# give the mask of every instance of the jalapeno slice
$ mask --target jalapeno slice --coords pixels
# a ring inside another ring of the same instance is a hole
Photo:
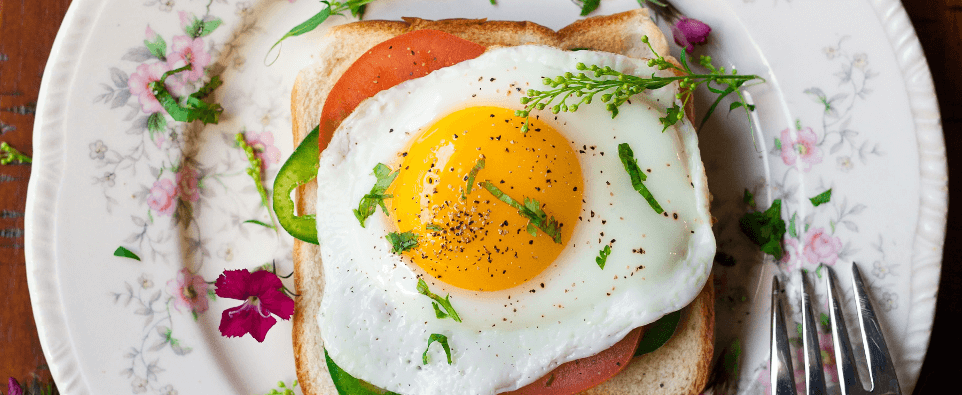
[[[319,244],[317,236],[316,221],[315,215],[311,214],[299,216],[295,214],[295,204],[291,196],[292,191],[297,187],[305,184],[316,178],[319,166],[318,127],[315,127],[305,138],[288,159],[281,168],[274,181],[272,202],[274,210],[279,223],[287,232],[297,239],[314,244]]]

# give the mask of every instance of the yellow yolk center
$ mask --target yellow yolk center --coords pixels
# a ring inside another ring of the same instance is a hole
[[[388,192],[394,197],[387,200],[391,218],[396,221],[398,232],[414,232],[418,237],[418,246],[403,253],[417,265],[442,282],[468,290],[493,291],[511,288],[532,279],[552,264],[570,238],[581,208],[584,181],[579,162],[568,141],[553,128],[533,118],[527,135],[519,132],[524,119],[515,116],[512,110],[495,107],[472,107],[449,114],[425,130],[402,155],[400,173]],[[560,243],[538,226],[515,207],[503,201],[506,197],[524,206],[526,198],[538,201],[528,207],[539,207],[545,215],[542,226],[560,231]],[[470,174],[483,158],[485,167],[478,170],[468,193]],[[496,188],[505,194],[499,199],[491,190]]]

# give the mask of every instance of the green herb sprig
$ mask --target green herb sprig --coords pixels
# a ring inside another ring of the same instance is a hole
[[[366,5],[375,0],[348,0],[343,2],[337,1],[321,1],[326,7],[312,17],[293,28],[272,45],[268,51],[266,57],[279,45],[288,38],[298,36],[312,31],[325,21],[332,15],[343,15],[344,12],[349,10],[353,17],[362,18],[366,9]],[[277,56],[266,64],[271,65],[279,58],[280,53],[279,50]]]
[[[440,319],[450,317],[455,321],[460,323],[462,321],[460,317],[453,307],[450,301],[450,295],[446,295],[446,297],[442,298],[438,295],[430,291],[427,284],[423,279],[418,279],[417,292],[423,295],[427,296],[433,300],[432,305],[436,313],[436,317]],[[444,311],[440,310],[443,308]]]
[[[202,100],[208,96],[224,82],[217,76],[212,77],[210,81],[201,87],[198,91],[179,100],[168,91],[165,85],[165,81],[169,76],[192,69],[192,65],[188,64],[182,67],[165,72],[158,81],[149,82],[149,87],[154,95],[165,110],[174,120],[181,122],[190,122],[198,120],[205,124],[217,124],[220,116],[224,109],[218,103],[208,103]]]
[[[0,165],[7,165],[15,161],[19,164],[32,163],[32,159],[11,146],[6,142],[2,142],[0,145]]]
[[[479,159],[475,166],[469,171],[469,175],[465,176],[466,186],[466,190],[462,193],[461,198],[462,200],[466,200],[468,194],[470,194],[475,183],[476,176],[480,170],[484,168],[485,164],[485,159]]]
[[[260,196],[262,205],[267,209],[271,221],[270,228],[276,230],[276,223],[273,212],[270,207],[268,201],[268,195],[265,187],[263,184],[262,165],[262,161],[255,153],[253,147],[248,144],[242,131],[235,135],[235,140],[240,148],[245,152],[250,166],[246,169],[246,173],[252,178]],[[268,224],[260,223],[258,223],[265,226]]]
[[[507,195],[493,184],[489,181],[483,181],[482,186],[501,201],[510,205],[518,210],[519,214],[528,219],[527,232],[532,236],[537,236],[537,229],[541,229],[546,234],[556,243],[561,244],[561,225],[553,216],[549,219],[547,215],[541,207],[541,203],[538,200],[525,197],[523,204]]]
[[[359,203],[358,209],[353,210],[355,216],[358,220],[361,226],[365,228],[365,223],[366,219],[375,213],[377,206],[381,207],[383,212],[387,215],[387,209],[384,203],[384,199],[390,198],[394,195],[384,193],[399,174],[399,170],[392,173],[390,168],[386,165],[379,163],[374,167],[373,172],[377,180],[371,191],[362,198]]]
[[[680,59],[680,67],[655,52],[647,37],[643,36],[642,40],[651,50],[656,58],[648,60],[648,66],[663,70],[673,69],[685,75],[678,76],[674,75],[663,77],[657,76],[653,73],[650,77],[641,77],[623,73],[606,66],[588,65],[577,63],[576,70],[590,72],[576,74],[569,72],[553,78],[545,78],[541,81],[551,89],[542,91],[531,89],[520,99],[525,108],[515,112],[517,116],[527,118],[521,130],[525,134],[528,129],[530,111],[548,109],[553,113],[577,111],[580,105],[590,104],[597,94],[614,119],[618,114],[618,108],[633,96],[644,91],[659,89],[677,81],[683,90],[676,95],[682,104],[676,102],[666,110],[666,115],[660,119],[664,132],[669,127],[674,125],[684,117],[684,108],[692,98],[692,93],[697,87],[704,85],[713,93],[718,95],[701,122],[702,126],[723,98],[733,93],[740,99],[730,106],[730,111],[740,107],[745,108],[747,117],[755,107],[747,103],[739,89],[747,83],[756,80],[764,82],[762,78],[755,75],[739,75],[735,69],[728,73],[724,67],[716,68],[711,63],[711,58],[707,56],[700,56],[699,64],[710,71],[706,74],[694,72],[690,67],[686,53],[682,51]]]
[[[632,150],[627,143],[621,143],[618,147],[619,156],[622,163],[631,180],[633,188],[643,196],[655,212],[659,214],[664,213],[663,209],[643,183],[648,178],[638,166]]]
[[[388,233],[386,237],[392,245],[392,252],[396,254],[415,248],[418,244],[418,235],[410,231],[401,233],[395,232]]]
[[[427,354],[430,349],[431,344],[435,342],[440,343],[445,352],[447,358],[447,362],[450,366],[452,364],[451,351],[449,346],[447,337],[444,335],[434,333],[436,334],[431,334],[428,340],[428,344],[426,349],[422,355],[422,361],[425,365],[429,363],[428,355]]]

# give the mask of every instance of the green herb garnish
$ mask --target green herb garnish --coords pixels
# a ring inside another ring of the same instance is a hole
[[[581,11],[580,16],[586,16],[590,13],[598,8],[601,0],[574,0],[575,4],[581,4]]]
[[[667,314],[653,323],[646,325],[644,332],[634,355],[639,356],[656,350],[665,344],[672,337],[675,332],[681,316],[680,311],[677,311]]]
[[[633,188],[643,196],[656,213],[660,214],[664,212],[663,208],[659,204],[643,183],[648,178],[638,166],[632,150],[627,143],[621,143],[618,147],[619,156],[627,173],[629,174]]]
[[[709,74],[699,74],[691,70],[686,53],[682,51],[680,59],[680,67],[655,52],[645,35],[641,40],[648,45],[656,58],[648,60],[648,67],[656,67],[660,70],[673,69],[685,75],[660,77],[653,74],[649,77],[641,77],[619,72],[607,66],[587,65],[580,63],[576,66],[577,71],[589,71],[592,75],[567,73],[553,78],[544,78],[542,82],[552,89],[544,91],[529,89],[521,99],[524,109],[516,111],[517,116],[527,118],[521,132],[526,133],[528,129],[528,119],[531,109],[542,110],[548,107],[552,113],[577,111],[580,105],[591,103],[596,94],[601,94],[601,98],[613,118],[618,115],[618,107],[631,97],[646,90],[655,90],[677,81],[682,91],[675,96],[681,100],[681,104],[675,103],[667,109],[665,117],[659,118],[665,130],[684,118],[684,107],[691,100],[693,91],[700,85],[706,85],[711,92],[718,95],[701,122],[702,126],[723,98],[734,92],[740,100],[730,105],[730,111],[740,107],[745,108],[747,117],[755,107],[747,103],[739,88],[750,81],[763,79],[755,75],[739,75],[735,69],[730,73],[723,68],[717,68],[712,65],[710,56],[702,56],[698,64],[709,70]],[[568,104],[567,100],[572,97],[577,98],[575,103]],[[561,100],[556,104],[552,105],[559,96]]]
[[[611,252],[611,250],[610,246],[606,245],[603,249],[599,251],[599,255],[600,256],[596,257],[596,262],[601,269],[603,270],[605,266],[606,261]]]
[[[338,394],[363,395],[399,395],[393,392],[383,390],[363,380],[358,379],[341,369],[330,357],[325,348],[324,352],[326,363],[331,377]]]
[[[387,238],[392,245],[392,252],[396,254],[401,252],[410,250],[418,245],[418,240],[417,242],[418,235],[410,231],[401,233],[393,232],[387,233]]]
[[[561,224],[552,216],[549,220],[547,215],[541,207],[541,203],[538,200],[525,197],[523,205],[503,192],[488,180],[481,183],[490,193],[503,202],[508,204],[517,209],[518,213],[529,220],[527,231],[531,236],[537,236],[536,228],[541,230],[550,237],[552,238],[555,243],[561,244]]]
[[[362,227],[365,227],[365,220],[375,213],[378,205],[382,208],[382,213],[389,214],[383,200],[394,196],[384,193],[398,175],[400,171],[391,172],[391,168],[379,162],[373,169],[373,174],[376,176],[377,180],[371,191],[362,198],[359,203],[358,209],[353,210],[355,216],[358,220]]]
[[[275,222],[273,214],[268,202],[268,197],[266,189],[263,184],[262,165],[262,160],[255,154],[253,147],[248,144],[242,132],[235,135],[235,140],[240,148],[245,152],[250,166],[246,169],[246,173],[251,177],[254,182],[262,201],[262,205],[267,209],[271,222],[270,228],[276,230]]]
[[[832,189],[829,189],[824,192],[814,197],[810,198],[811,203],[816,207],[822,204],[827,203],[830,201],[832,193]]]
[[[15,161],[19,164],[32,163],[32,159],[11,146],[6,142],[2,142],[0,145],[0,165],[6,165],[11,163]]]
[[[374,0],[348,0],[343,2],[337,1],[321,1],[326,7],[312,17],[293,28],[272,45],[266,54],[268,55],[280,44],[285,40],[290,37],[298,36],[312,31],[316,28],[332,15],[342,15],[343,12],[350,10],[351,15],[358,18],[362,18],[367,4]],[[273,64],[277,57],[268,64]],[[280,54],[278,51],[278,58]]]
[[[120,246],[114,251],[113,255],[119,257],[130,258],[141,262],[141,258],[136,254],[126,248],[122,246]]]
[[[432,224],[428,224],[427,226],[426,224],[426,229],[437,232],[439,232],[443,231],[443,228],[440,226]]]
[[[294,388],[298,386],[298,382],[295,378],[290,387],[288,387],[284,381],[280,381],[276,384],[278,388],[272,390],[264,395],[295,395]]]
[[[781,217],[781,202],[779,198],[772,202],[771,208],[763,212],[751,212],[747,213],[740,219],[739,224],[742,231],[753,242],[760,247],[761,251],[773,255],[776,260],[781,259],[784,252],[782,244],[782,240],[786,232],[786,226],[785,222]]]
[[[469,171],[469,174],[464,178],[467,183],[465,193],[462,193],[461,199],[466,201],[467,195],[471,193],[477,175],[480,170],[484,168],[485,164],[485,159],[479,159],[475,166]]]
[[[455,321],[460,323],[462,321],[450,302],[450,295],[446,295],[446,297],[442,299],[439,295],[432,293],[423,279],[419,279],[416,290],[421,294],[427,296],[433,300],[432,304],[435,310],[437,318],[441,319],[449,317]],[[442,307],[445,311],[440,311]]]
[[[447,361],[450,366],[453,362],[452,361],[450,348],[448,342],[447,336],[440,334],[431,334],[429,338],[427,347],[425,351],[422,355],[422,361],[424,365],[428,364],[428,357],[427,353],[429,350],[432,343],[436,342],[440,343],[444,350],[447,357]]]
[[[192,69],[192,65],[188,64],[183,67],[165,72],[158,81],[149,82],[149,87],[154,95],[165,110],[174,120],[181,122],[190,122],[198,120],[205,124],[217,124],[223,109],[218,103],[211,104],[203,101],[215,89],[224,83],[216,75],[196,92],[178,100],[166,88],[165,81],[169,76]]]

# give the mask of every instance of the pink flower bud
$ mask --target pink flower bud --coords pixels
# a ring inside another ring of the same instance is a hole
[[[702,44],[706,42],[708,34],[711,32],[711,28],[706,24],[696,19],[682,17],[671,28],[674,40],[678,45],[684,48],[689,54],[693,52],[693,48],[694,44]]]

